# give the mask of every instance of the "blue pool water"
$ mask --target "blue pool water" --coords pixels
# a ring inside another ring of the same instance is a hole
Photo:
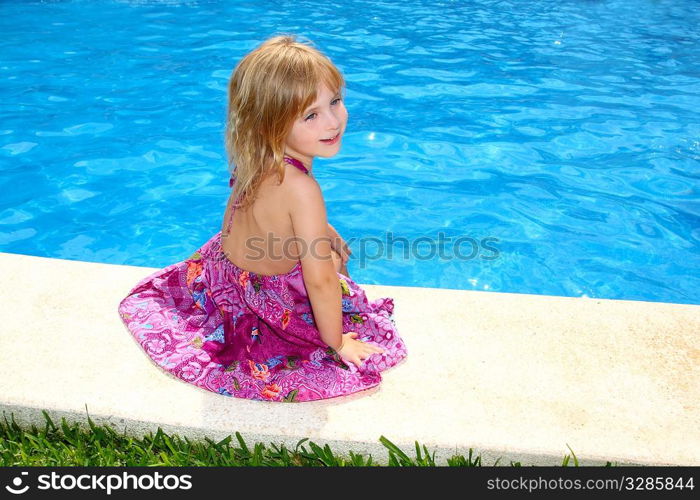
[[[0,5],[0,193],[0,252],[159,268],[187,257],[219,229],[229,188],[222,138],[227,81],[237,61],[264,38],[285,31],[309,37],[345,72],[350,120],[340,155],[314,163],[314,172],[324,191],[330,220],[355,250],[349,274],[360,283],[431,287],[699,304],[700,185],[700,2],[667,0],[433,1],[294,1],[260,2],[3,1]],[[404,259],[402,242],[373,259],[388,237],[405,240],[417,250]],[[452,245],[460,237],[460,257],[455,256]]]

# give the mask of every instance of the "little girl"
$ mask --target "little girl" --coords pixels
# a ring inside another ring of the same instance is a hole
[[[339,151],[348,115],[343,103],[345,81],[331,61],[312,46],[297,41],[293,36],[276,36],[264,42],[241,60],[230,78],[226,144],[230,165],[234,166],[229,185],[233,187],[221,230],[185,260],[158,271],[140,281],[119,304],[120,317],[149,357],[166,371],[187,382],[222,395],[258,400],[292,402],[309,401],[345,395],[377,386],[381,380],[380,372],[397,364],[408,352],[394,325],[392,298],[368,300],[363,289],[349,277],[345,266],[351,250],[328,222],[321,189],[313,174],[313,157],[332,157]]]

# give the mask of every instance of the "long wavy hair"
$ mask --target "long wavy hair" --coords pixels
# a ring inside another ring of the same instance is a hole
[[[265,41],[242,59],[232,73],[228,88],[228,108],[225,141],[228,159],[229,172],[235,177],[234,202],[236,207],[245,208],[254,202],[261,183],[270,173],[277,173],[280,184],[284,180],[285,164],[283,160],[285,143],[295,121],[316,99],[318,85],[324,82],[330,90],[345,93],[345,79],[330,59],[308,43],[299,42],[295,35],[277,35]]]

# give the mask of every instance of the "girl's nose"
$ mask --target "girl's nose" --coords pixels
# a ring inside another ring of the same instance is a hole
[[[329,129],[336,130],[339,128],[342,122],[341,117],[336,113],[331,112],[329,116],[329,121],[328,123]]]

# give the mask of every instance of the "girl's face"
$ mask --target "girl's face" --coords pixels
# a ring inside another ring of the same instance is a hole
[[[327,88],[325,84],[321,84],[317,91],[317,99],[294,123],[285,145],[285,153],[298,159],[310,170],[314,156],[331,157],[339,152],[343,134],[346,127],[348,115],[340,93],[334,93]]]

